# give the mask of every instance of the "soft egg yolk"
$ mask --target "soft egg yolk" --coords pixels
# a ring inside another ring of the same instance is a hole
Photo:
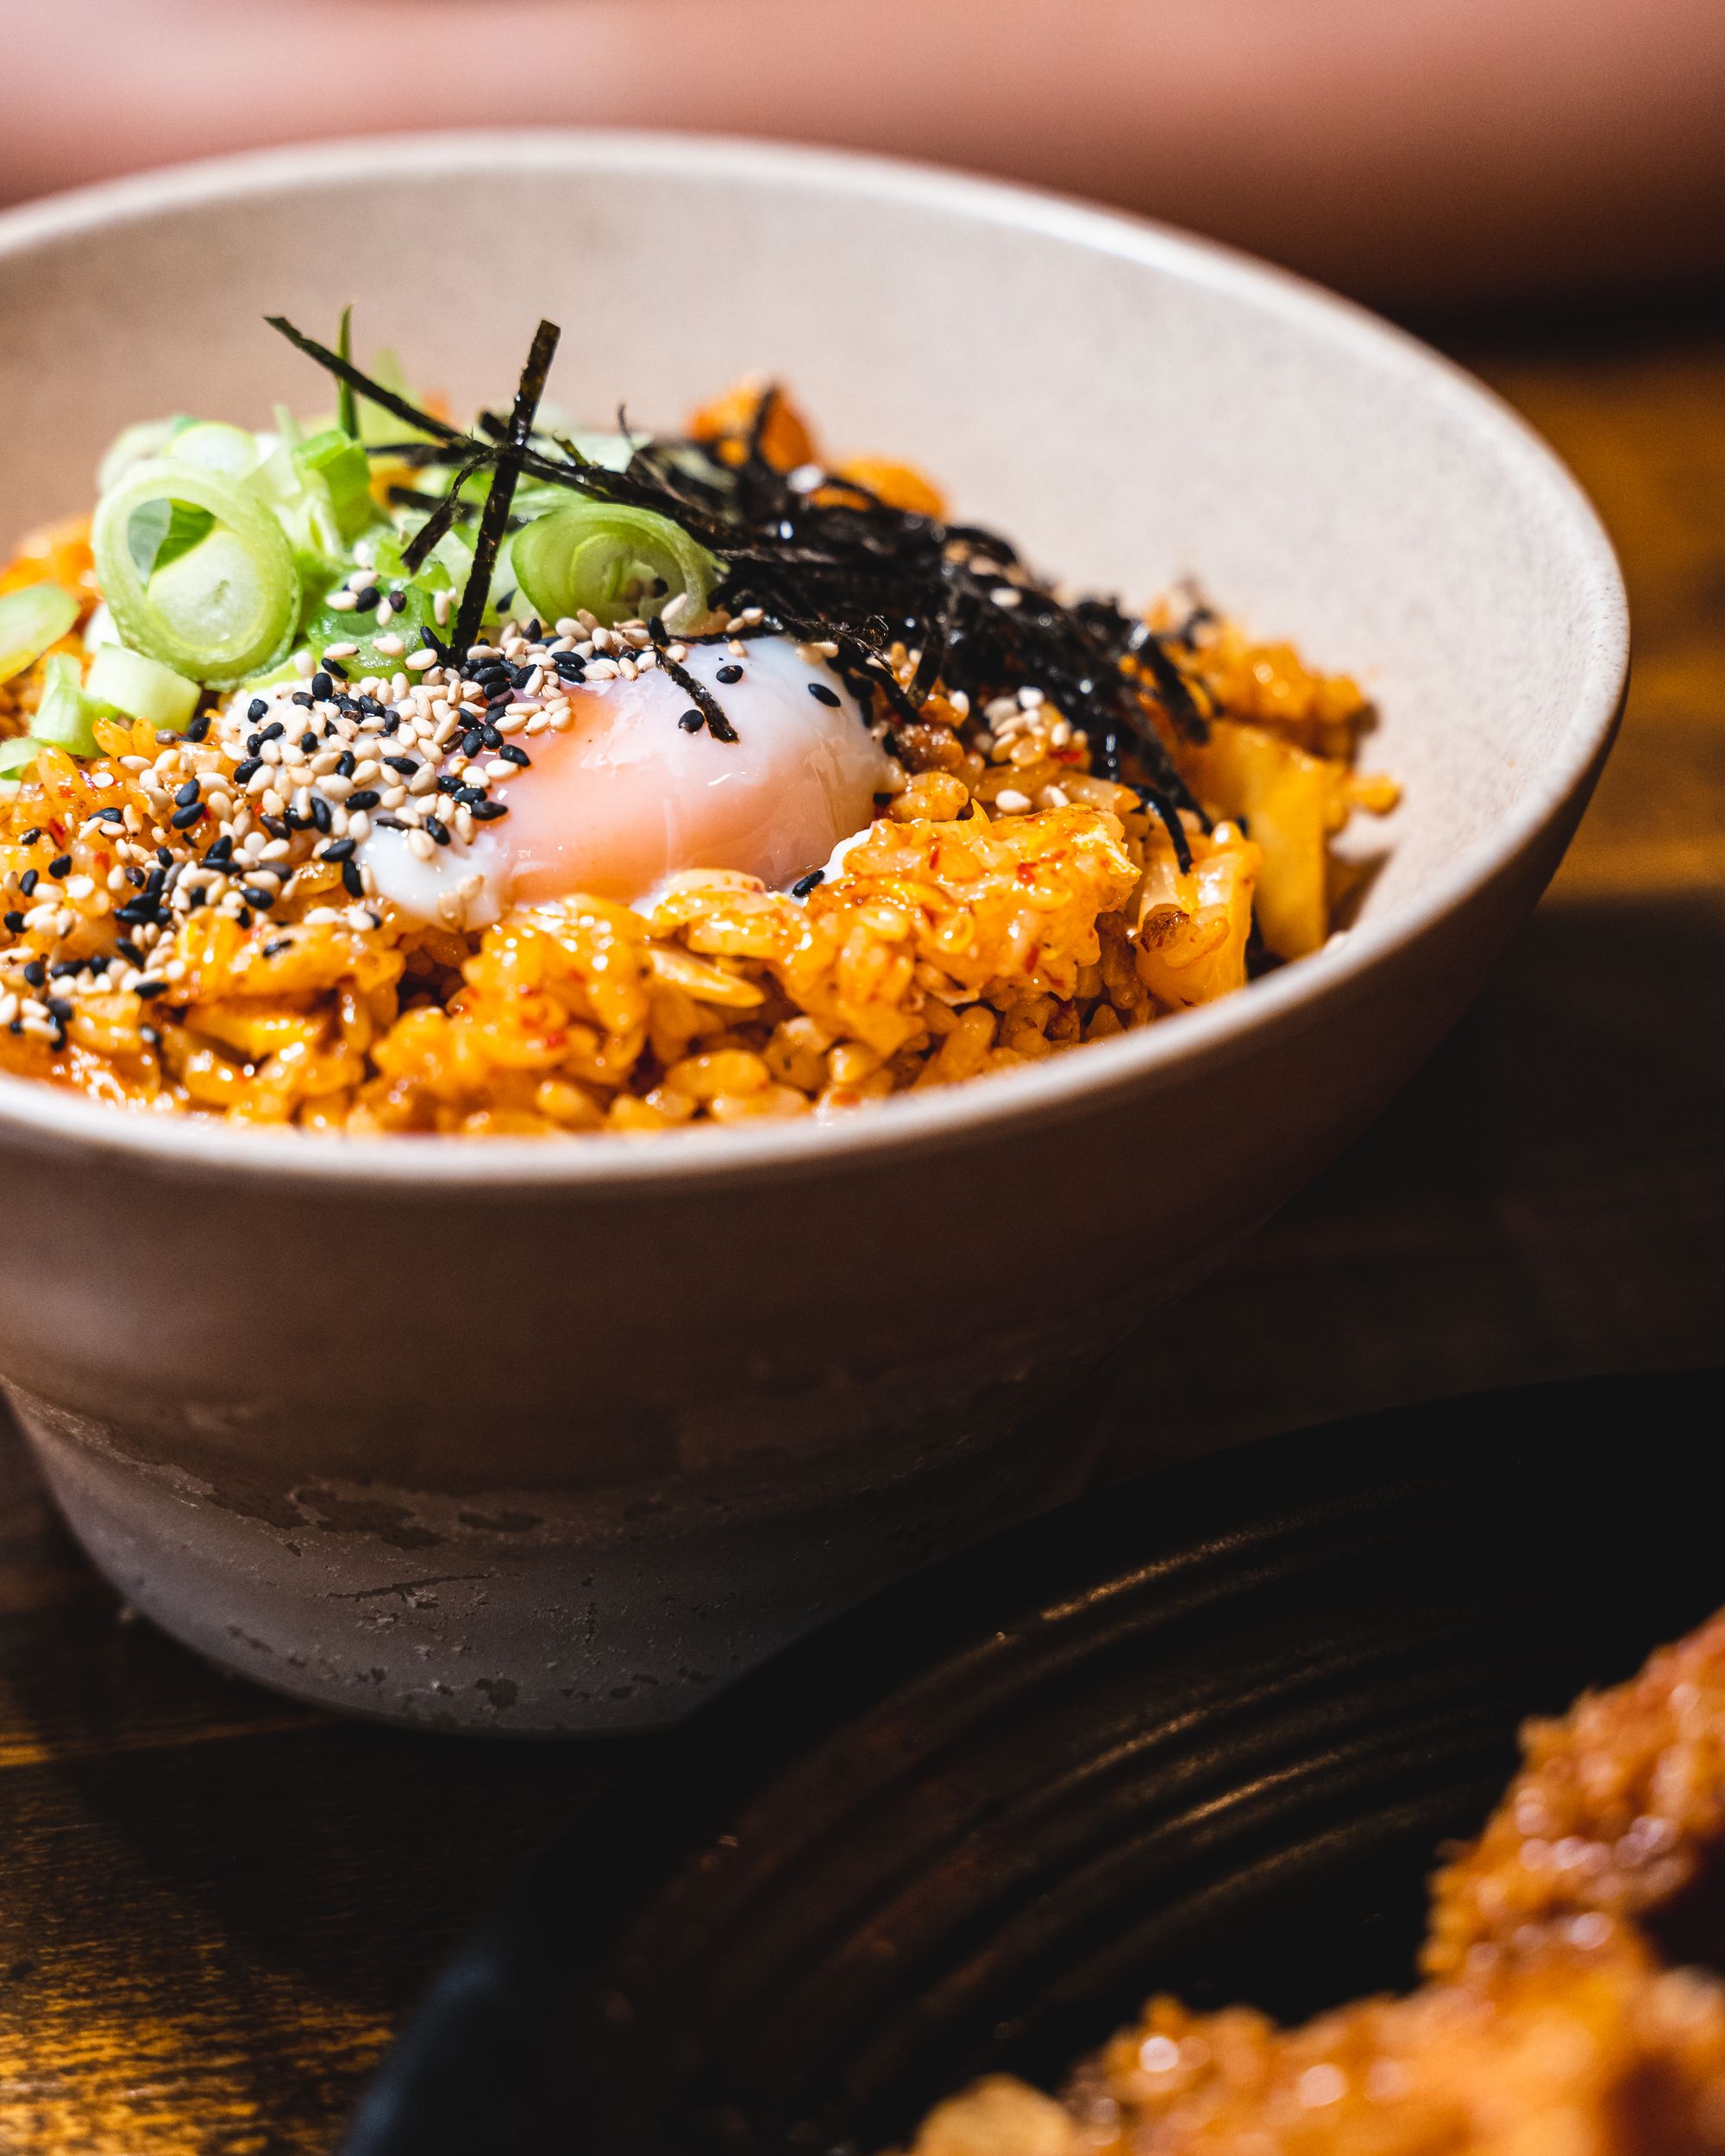
[[[490,788],[509,813],[478,827],[469,845],[451,844],[422,862],[388,827],[374,829],[363,847],[379,894],[419,918],[436,919],[460,886],[461,916],[470,929],[487,925],[510,909],[584,892],[633,904],[648,899],[667,878],[691,868],[740,871],[781,887],[828,861],[837,843],[867,826],[888,775],[888,758],[841,680],[816,656],[784,637],[750,639],[739,656],[726,645],[688,646],[684,667],[717,699],[739,738],[729,743],[679,723],[693,708],[690,696],[660,667],[572,691],[568,726],[514,737],[529,754],[531,767]]]
[[[684,667],[717,698],[740,738],[730,743],[679,724],[692,699],[662,668],[574,692],[568,729],[540,733],[527,744],[533,768],[492,789],[510,812],[475,843],[507,849],[509,902],[534,903],[581,891],[632,901],[681,869],[738,870],[777,886],[826,861],[837,841],[868,824],[887,761],[847,689],[831,670],[784,639],[755,639],[739,659],[724,647],[691,647]],[[720,671],[739,671],[735,681],[720,680]]]

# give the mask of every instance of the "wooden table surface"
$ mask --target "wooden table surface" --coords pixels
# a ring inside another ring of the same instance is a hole
[[[1725,1362],[1725,348],[1719,319],[1635,315],[1609,322],[1474,329],[1450,342],[1556,442],[1598,503],[1624,556],[1636,621],[1636,676],[1622,739],[1567,865],[1471,1016],[1383,1120],[1208,1287],[1155,1323],[1146,1341],[1173,1450],[1501,1382],[1616,1368]],[[0,2149],[109,2156],[235,2156],[327,2149],[392,2026],[455,1941],[626,1746],[486,1747],[337,1723],[219,1676],[121,1612],[72,1549],[38,1491],[16,1435],[0,1419]],[[1123,1405],[1108,1470],[1145,1466]]]

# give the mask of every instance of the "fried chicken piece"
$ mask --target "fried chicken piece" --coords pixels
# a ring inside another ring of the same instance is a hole
[[[1639,1922],[1671,1958],[1725,1966],[1725,1869],[1719,1844],[1725,1831],[1725,1611],[1684,1639],[1655,1653],[1638,1676],[1615,1689],[1584,1695],[1562,1719],[1533,1721],[1523,1733],[1525,1763],[1480,1838],[1437,1875],[1425,1967],[1430,1975],[1452,1975],[1529,1926],[1575,1912],[1596,1911]]]
[[[1590,1915],[1529,1939],[1474,1976],[1397,1999],[1365,2000],[1286,2033],[1251,2009],[1201,2015],[1164,1998],[1079,2073],[1068,2103],[1079,2127],[1070,2156],[1714,2156],[1725,2149],[1725,1986],[1700,1972],[1665,1971],[1630,1931]],[[1019,2156],[1016,2145],[999,2142],[991,2156]]]

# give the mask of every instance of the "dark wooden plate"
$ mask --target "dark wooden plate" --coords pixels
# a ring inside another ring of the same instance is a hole
[[[549,2156],[555,2149],[728,2155],[888,2147],[932,2100],[982,2071],[1008,2066],[1048,2083],[1161,1988],[1208,2004],[1243,1997],[1293,2016],[1410,1977],[1427,1872],[1441,1842],[1478,1826],[1511,1768],[1519,1720],[1631,1671],[1651,1648],[1725,1602],[1725,1548],[1704,1490],[1725,1408],[1725,1373],[1583,1382],[1458,1400],[1239,1450],[1101,1493],[898,1587],[792,1651],[643,1753],[447,1972],[375,2083],[346,2143],[347,2156]]]

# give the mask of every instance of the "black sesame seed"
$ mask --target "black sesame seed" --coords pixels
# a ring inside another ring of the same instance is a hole
[[[580,681],[584,678],[585,664],[578,653],[571,651],[556,655],[554,662],[555,671],[564,680]]]
[[[393,735],[398,731],[401,723],[400,714],[392,711],[382,720],[381,731],[386,735]]]
[[[198,911],[208,903],[208,890],[201,886],[191,890],[188,904],[188,911]]]
[[[522,634],[525,641],[530,643],[537,643],[543,635],[543,625],[536,616],[530,619],[522,630]]]
[[[261,760],[254,755],[236,766],[234,774],[234,783],[243,787],[262,767]]]
[[[105,821],[118,824],[123,824],[123,811],[115,806],[105,806],[95,812],[91,821]]]
[[[285,728],[284,722],[275,721],[262,730],[260,738],[263,743],[284,737]]]
[[[195,743],[202,743],[207,737],[211,722],[211,713],[203,712],[194,717],[186,730],[188,740]]]
[[[355,851],[357,842],[349,837],[329,842],[322,850],[321,856],[325,861],[341,862],[350,859]]]
[[[386,767],[404,777],[411,778],[420,768],[417,763],[411,756],[386,756],[383,761]]]
[[[25,916],[21,912],[12,909],[4,914],[4,924],[9,932],[14,935],[23,934],[25,928]]]
[[[315,700],[311,695],[303,691],[293,693],[290,699],[295,705],[310,709]]]
[[[178,830],[190,830],[204,817],[206,811],[202,802],[195,802],[176,811],[171,819],[172,827]]]
[[[52,979],[63,978],[77,975],[84,970],[84,962],[80,960],[69,960],[53,962],[49,968],[48,978]]]
[[[376,608],[381,596],[380,587],[373,584],[366,586],[355,594],[353,611],[367,612]]]
[[[485,802],[486,796],[483,788],[466,785],[458,787],[454,798],[461,804],[470,806],[475,806]]]
[[[311,695],[314,700],[326,699],[331,696],[335,685],[329,672],[321,670],[311,676],[310,686]]]
[[[337,775],[343,777],[350,777],[356,768],[356,760],[351,751],[344,750],[339,758],[336,768]]]
[[[346,681],[348,678],[348,668],[344,663],[326,656],[323,664],[326,674],[341,681]],[[331,690],[323,693],[327,695],[334,693],[339,697],[339,693],[335,691],[332,681]]]
[[[683,712],[678,721],[679,727],[687,732],[692,733],[700,730],[705,723],[703,714],[698,710],[693,708]]]
[[[436,783],[438,791],[448,794],[459,793],[462,785],[461,778],[451,773],[444,772],[439,774]]]
[[[512,743],[505,743],[499,749],[499,755],[501,760],[510,762],[522,768],[530,768],[530,759],[525,751]]]
[[[70,873],[72,865],[70,855],[62,854],[51,862],[49,868],[50,875],[56,878],[64,877]]]
[[[227,866],[231,857],[233,844],[232,835],[223,833],[205,852],[204,858],[205,867],[223,868]]]
[[[270,941],[264,946],[261,955],[266,960],[293,947],[293,937],[285,937]]]
[[[165,993],[168,984],[162,980],[144,980],[135,984],[135,993],[141,999],[148,1000]]]
[[[363,897],[365,888],[362,876],[357,863],[350,860],[343,862],[342,868],[342,879],[344,888],[349,895],[356,899]]]
[[[41,827],[32,827],[22,835],[20,843],[25,846],[34,845],[42,836]]]
[[[50,1014],[63,1025],[72,1018],[74,1011],[73,1004],[66,998],[55,996],[47,999],[47,1006]]]
[[[132,966],[141,968],[144,962],[142,952],[135,943],[128,938],[121,938],[116,941],[116,949],[120,956]]]
[[[46,967],[41,960],[34,960],[27,964],[23,970],[23,976],[27,983],[33,987],[38,987],[43,985],[46,979]]]
[[[327,834],[332,827],[333,813],[331,805],[323,794],[313,793],[310,805],[312,824],[320,833]]]
[[[266,912],[273,903],[276,893],[260,886],[248,885],[242,887],[242,894],[250,906]]]
[[[842,701],[839,695],[825,683],[811,682],[808,686],[808,691],[812,697],[826,706],[838,708]]]
[[[450,835],[446,826],[437,818],[428,816],[423,820],[422,827],[438,846],[444,847],[450,843]]]
[[[488,724],[481,728],[481,736],[485,747],[493,750],[500,749],[503,741],[503,736],[495,725]]]
[[[476,756],[486,745],[483,729],[474,728],[464,735],[460,744],[461,754],[469,758]]]
[[[155,850],[155,858],[160,868],[164,871],[174,866],[174,856],[166,845],[159,845]],[[160,880],[153,877],[152,881],[155,887],[160,887]]]
[[[816,868],[796,881],[791,887],[793,896],[800,899],[805,898],[818,886],[825,881],[825,868]]]
[[[729,686],[743,678],[743,670],[741,666],[733,662],[721,667],[718,671],[716,678],[719,683]]]
[[[25,872],[20,880],[20,886],[22,894],[28,898],[33,896],[41,879],[39,871],[33,868]]]
[[[309,729],[300,736],[298,745],[303,753],[310,754],[317,749],[320,737],[315,730]]]
[[[351,794],[346,805],[350,812],[367,811],[379,806],[380,795],[377,790],[371,788],[362,788]]]
[[[501,802],[482,799],[472,805],[472,813],[475,819],[480,821],[493,820],[507,813],[506,805]]]
[[[386,607],[389,611],[405,611],[408,601],[405,592],[398,588],[392,590],[386,596]]]
[[[178,790],[173,797],[177,805],[183,807],[188,806],[199,799],[200,792],[199,780],[194,777],[186,780]]]
[[[254,724],[267,717],[269,707],[267,700],[260,697],[252,699],[248,709],[248,718]]]
[[[246,747],[248,755],[255,759],[262,745],[263,738],[261,732],[254,732],[247,737]]]

